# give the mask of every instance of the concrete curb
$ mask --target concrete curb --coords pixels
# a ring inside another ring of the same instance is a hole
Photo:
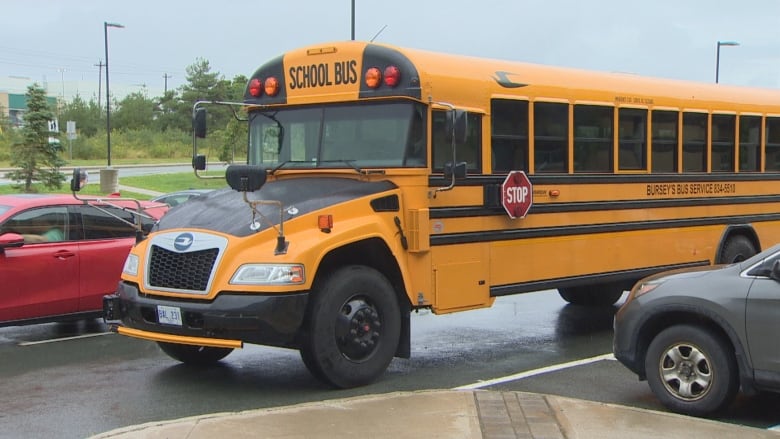
[[[733,438],[779,439],[780,432],[754,428],[668,413],[542,394],[477,390],[430,390],[413,392],[398,392],[305,403],[282,407],[203,415],[126,427],[95,435],[93,439],[169,438],[205,439],[227,435],[236,439],[262,437],[274,439],[367,437],[384,439],[409,438],[478,438],[641,439],[661,437],[692,439]]]

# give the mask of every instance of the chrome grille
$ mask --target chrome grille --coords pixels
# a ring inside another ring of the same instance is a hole
[[[219,253],[219,249],[213,248],[183,253],[171,251],[156,245],[151,245],[150,262],[148,284],[153,287],[168,289],[202,291],[206,291],[213,268]]]

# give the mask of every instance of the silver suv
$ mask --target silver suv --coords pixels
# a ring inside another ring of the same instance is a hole
[[[678,270],[659,274],[641,280],[633,287],[627,300],[615,315],[613,348],[615,357],[643,380],[647,380],[652,391],[667,408],[678,413],[700,416],[710,415],[728,407],[741,387],[743,392],[770,391],[780,392],[780,262],[780,244],[743,261],[729,265]]]

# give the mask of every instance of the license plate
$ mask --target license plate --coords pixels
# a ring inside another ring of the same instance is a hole
[[[158,321],[161,324],[165,324],[178,326],[182,326],[182,322],[181,311],[179,307],[175,307],[158,305],[157,307]]]

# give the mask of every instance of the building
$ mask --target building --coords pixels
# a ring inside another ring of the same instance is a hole
[[[0,91],[0,111],[2,111],[2,116],[6,117],[9,119],[11,126],[19,127],[22,126],[24,118],[24,114],[27,110],[27,98],[26,94],[17,94]],[[57,102],[57,97],[47,96],[48,103],[52,108],[56,108]]]
[[[3,116],[9,117],[13,126],[20,126],[23,119],[23,114],[26,109],[26,95],[28,87],[36,82],[47,91],[49,103],[53,109],[57,108],[58,100],[71,101],[76,95],[87,101],[98,99],[104,109],[105,101],[105,85],[97,81],[88,81],[84,80],[47,82],[46,80],[38,81],[25,77],[7,76],[0,78],[0,110]],[[121,100],[131,93],[142,92],[151,97],[164,95],[164,90],[156,88],[148,88],[144,84],[128,85],[119,83],[115,84],[111,81],[111,94],[112,100]]]

